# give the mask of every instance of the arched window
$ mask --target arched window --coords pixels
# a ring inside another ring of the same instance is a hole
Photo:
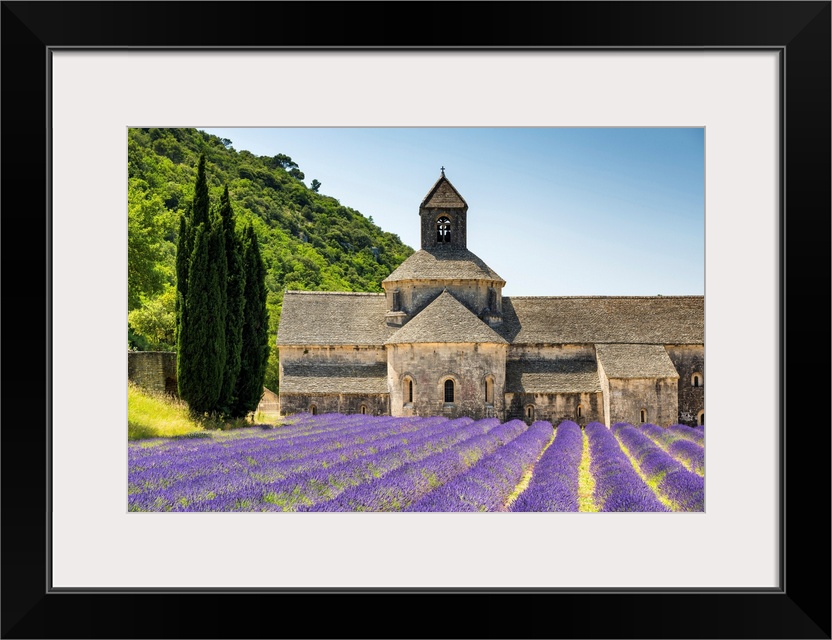
[[[577,418],[581,418],[582,416],[582,407],[579,403],[576,410]]]
[[[317,407],[315,404],[311,404],[309,408],[309,412],[313,415],[317,415]]]
[[[360,413],[366,415],[367,411],[367,406],[362,404],[360,407]]]
[[[444,399],[445,403],[454,403],[454,381],[451,379],[447,379],[444,384]]]
[[[534,405],[527,405],[526,408],[526,416],[527,420],[532,420],[534,419],[535,411]]]
[[[413,403],[413,380],[409,377],[405,377],[403,380],[402,394],[404,403]]]
[[[696,388],[704,386],[704,379],[702,374],[696,371],[691,378],[691,383],[694,388]]]
[[[437,220],[437,243],[449,243],[451,240],[451,222],[447,217],[443,216]]]
[[[701,426],[704,426],[705,422],[705,417],[704,419],[705,414],[703,410],[698,413],[697,418],[697,424]]]
[[[485,400],[486,404],[494,404],[494,391],[493,387],[494,385],[494,381],[493,377],[489,376],[485,378]]]
[[[647,413],[645,409],[641,409],[640,412],[640,422],[644,424],[647,420]]]

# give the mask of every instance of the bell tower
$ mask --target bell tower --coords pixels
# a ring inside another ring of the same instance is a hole
[[[466,249],[467,239],[467,213],[468,205],[446,177],[444,167],[442,167],[440,177],[423,200],[419,209],[421,220],[421,248],[430,251],[448,249]]]

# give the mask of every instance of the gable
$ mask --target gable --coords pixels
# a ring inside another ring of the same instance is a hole
[[[451,294],[446,289],[430,304],[387,340],[387,344],[440,343],[505,343],[507,342],[484,322],[470,311]]]
[[[431,189],[421,203],[420,208],[460,208],[467,209],[467,203],[449,181],[445,178],[444,173]]]

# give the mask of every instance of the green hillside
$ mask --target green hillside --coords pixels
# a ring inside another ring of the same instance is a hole
[[[239,229],[250,221],[256,232],[266,267],[271,336],[276,336],[285,289],[335,291],[382,291],[380,282],[414,251],[394,234],[384,232],[368,218],[334,198],[317,192],[321,185],[311,177],[306,187],[306,177],[289,155],[261,156],[233,149],[232,142],[192,129],[129,129],[128,134],[128,348],[143,350],[174,350],[175,263],[179,218],[192,201],[199,155],[204,152],[212,206],[219,202],[224,185],[228,185]],[[265,383],[270,389],[278,390],[278,352],[273,346]]]

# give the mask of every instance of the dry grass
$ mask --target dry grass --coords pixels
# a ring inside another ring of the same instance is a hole
[[[187,404],[167,396],[154,394],[128,383],[128,440],[134,440],[150,438],[179,436],[205,430],[199,423],[190,418]]]

